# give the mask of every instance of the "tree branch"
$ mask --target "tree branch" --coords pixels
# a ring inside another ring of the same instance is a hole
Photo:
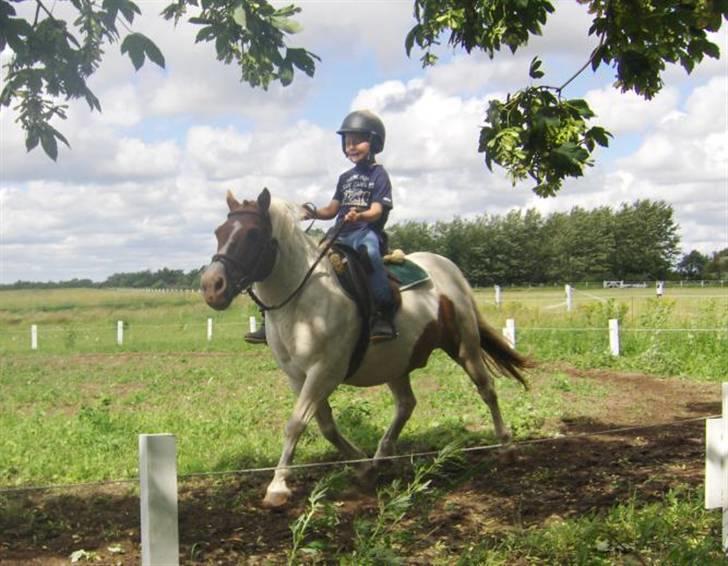
[[[583,72],[587,67],[591,65],[597,52],[604,44],[605,38],[605,34],[602,34],[598,45],[592,52],[589,58],[586,63],[563,84],[559,87],[555,89],[560,97],[561,96],[561,92]]]
[[[49,18],[55,19],[51,11],[43,4],[42,0],[35,0],[37,5],[36,10],[36,15],[34,23],[34,27],[37,24],[39,12],[41,9],[46,13]]]

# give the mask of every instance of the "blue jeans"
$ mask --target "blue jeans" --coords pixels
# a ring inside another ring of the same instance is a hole
[[[373,231],[365,228],[340,235],[336,240],[358,251],[361,246],[365,246],[372,268],[369,280],[373,295],[374,300],[377,306],[384,307],[389,306],[393,304],[393,298],[391,289],[389,285],[388,278],[380,252],[380,243],[377,234]]]

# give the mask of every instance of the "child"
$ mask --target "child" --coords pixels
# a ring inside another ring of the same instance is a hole
[[[355,165],[339,177],[335,192],[329,204],[315,211],[306,210],[307,217],[327,220],[336,217],[336,225],[345,224],[336,240],[357,250],[362,246],[366,249],[372,269],[370,281],[375,303],[375,311],[369,337],[373,342],[393,339],[397,335],[393,322],[395,305],[380,251],[383,246],[383,230],[392,206],[392,191],[389,176],[383,167],[375,161],[375,155],[383,150],[385,141],[385,127],[381,120],[369,110],[358,110],[347,115],[337,133],[341,135],[342,149],[346,157]]]

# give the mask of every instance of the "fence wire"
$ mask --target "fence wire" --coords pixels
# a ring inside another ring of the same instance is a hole
[[[514,442],[507,444],[500,443],[461,448],[457,452],[467,453],[484,452],[504,448],[515,448],[532,445],[551,443],[631,432],[649,430],[687,424],[713,418],[718,418],[722,415],[707,415],[657,424],[620,427],[599,431],[530,439]],[[437,456],[441,450],[430,450],[399,455],[385,456],[376,459],[372,458],[367,458],[304,463],[288,465],[286,469],[293,470],[328,468],[368,463],[404,460]],[[0,488],[0,495],[59,490],[69,490],[81,488],[101,487],[113,485],[136,484],[140,481],[138,477],[124,479],[60,484],[21,486],[5,488]],[[178,480],[209,477],[216,477],[238,475],[249,475],[274,472],[278,466],[260,467],[221,471],[197,472],[178,474]]]

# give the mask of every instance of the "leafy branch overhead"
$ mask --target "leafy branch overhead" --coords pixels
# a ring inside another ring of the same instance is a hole
[[[16,9],[17,0],[0,0],[0,50],[11,48],[13,55],[4,67],[5,84],[0,95],[0,104],[14,107],[18,114],[17,120],[25,133],[28,152],[40,145],[50,158],[57,160],[59,141],[69,146],[69,142],[51,123],[55,118],[66,119],[67,101],[84,98],[91,109],[101,111],[100,101],[86,83],[101,64],[106,46],[120,41],[120,51],[129,57],[135,69],[139,70],[148,59],[163,69],[166,59],[151,38],[131,30],[135,16],[142,14],[139,6],[131,0],[69,0],[75,15],[67,20],[58,16],[40,0],[29,0],[31,17],[19,15]],[[291,84],[296,68],[313,77],[317,56],[302,48],[286,47],[285,36],[299,31],[300,27],[291,17],[301,10],[293,6],[276,9],[265,0],[241,0],[234,2],[219,0],[178,0],[164,8],[162,16],[177,23],[191,7],[196,13],[187,20],[200,27],[196,42],[214,42],[218,59],[227,63],[236,62],[241,70],[241,80],[266,89],[273,80],[285,85]]]
[[[586,69],[612,68],[617,89],[634,92],[649,100],[663,88],[662,74],[668,64],[680,65],[689,73],[706,57],[719,58],[719,49],[708,34],[718,31],[728,15],[728,0],[576,0],[585,5],[593,20],[588,32],[598,43],[583,67],[559,87],[533,84],[488,105],[478,147],[489,169],[495,164],[504,167],[513,183],[530,177],[535,183],[533,190],[541,196],[554,196],[568,177],[580,177],[593,162],[596,146],[607,146],[612,135],[599,125],[589,125],[595,115],[585,100],[564,98],[565,88]],[[0,0],[0,50],[8,46],[15,54],[5,66],[6,85],[0,94],[0,105],[15,104],[29,151],[40,144],[51,158],[57,159],[59,141],[68,145],[66,138],[50,124],[54,118],[65,118],[68,100],[84,98],[93,111],[102,107],[86,82],[101,64],[104,45],[121,41],[121,50],[138,70],[147,59],[164,68],[164,56],[150,38],[129,29],[140,9],[132,0],[69,0],[78,17],[70,23],[53,15],[41,0]],[[284,86],[292,83],[297,69],[312,77],[319,57],[304,48],[287,46],[288,36],[301,30],[294,18],[301,10],[294,5],[276,8],[266,0],[176,0],[162,9],[162,16],[177,23],[184,17],[199,29],[195,41],[214,43],[218,60],[239,66],[242,81],[264,89],[277,80]],[[506,46],[512,53],[525,46],[532,35],[540,35],[550,15],[563,4],[547,0],[413,0],[415,25],[404,38],[407,55],[416,47],[424,51],[421,60],[424,66],[437,64],[436,49],[442,40],[469,53],[477,49],[493,57]],[[534,84],[545,77],[538,56],[531,61],[530,79]],[[33,18],[18,17],[14,6],[24,1],[35,7]]]
[[[505,101],[490,100],[478,147],[489,169],[495,163],[505,168],[513,183],[530,176],[536,183],[532,190],[542,196],[553,196],[560,190],[564,179],[583,175],[585,167],[593,164],[592,154],[597,146],[607,146],[611,135],[603,127],[586,125],[595,116],[586,101],[562,99],[562,92],[571,81],[588,67],[596,71],[602,64],[615,70],[615,87],[651,98],[661,90],[663,83],[661,76],[668,64],[679,64],[689,73],[705,56],[719,58],[719,47],[709,40],[708,32],[717,32],[728,15],[728,0],[580,0],[594,17],[588,33],[598,39],[598,44],[584,66],[560,87],[530,86],[507,96]],[[526,45],[531,35],[540,35],[542,27],[555,9],[551,0],[415,0],[416,24],[407,35],[405,47],[409,55],[416,44],[423,52],[422,65],[432,65],[438,61],[433,49],[445,36],[450,46],[464,49],[468,53],[477,48],[492,56],[506,46],[513,52]],[[544,76],[539,58],[531,61],[530,78],[536,81]]]

